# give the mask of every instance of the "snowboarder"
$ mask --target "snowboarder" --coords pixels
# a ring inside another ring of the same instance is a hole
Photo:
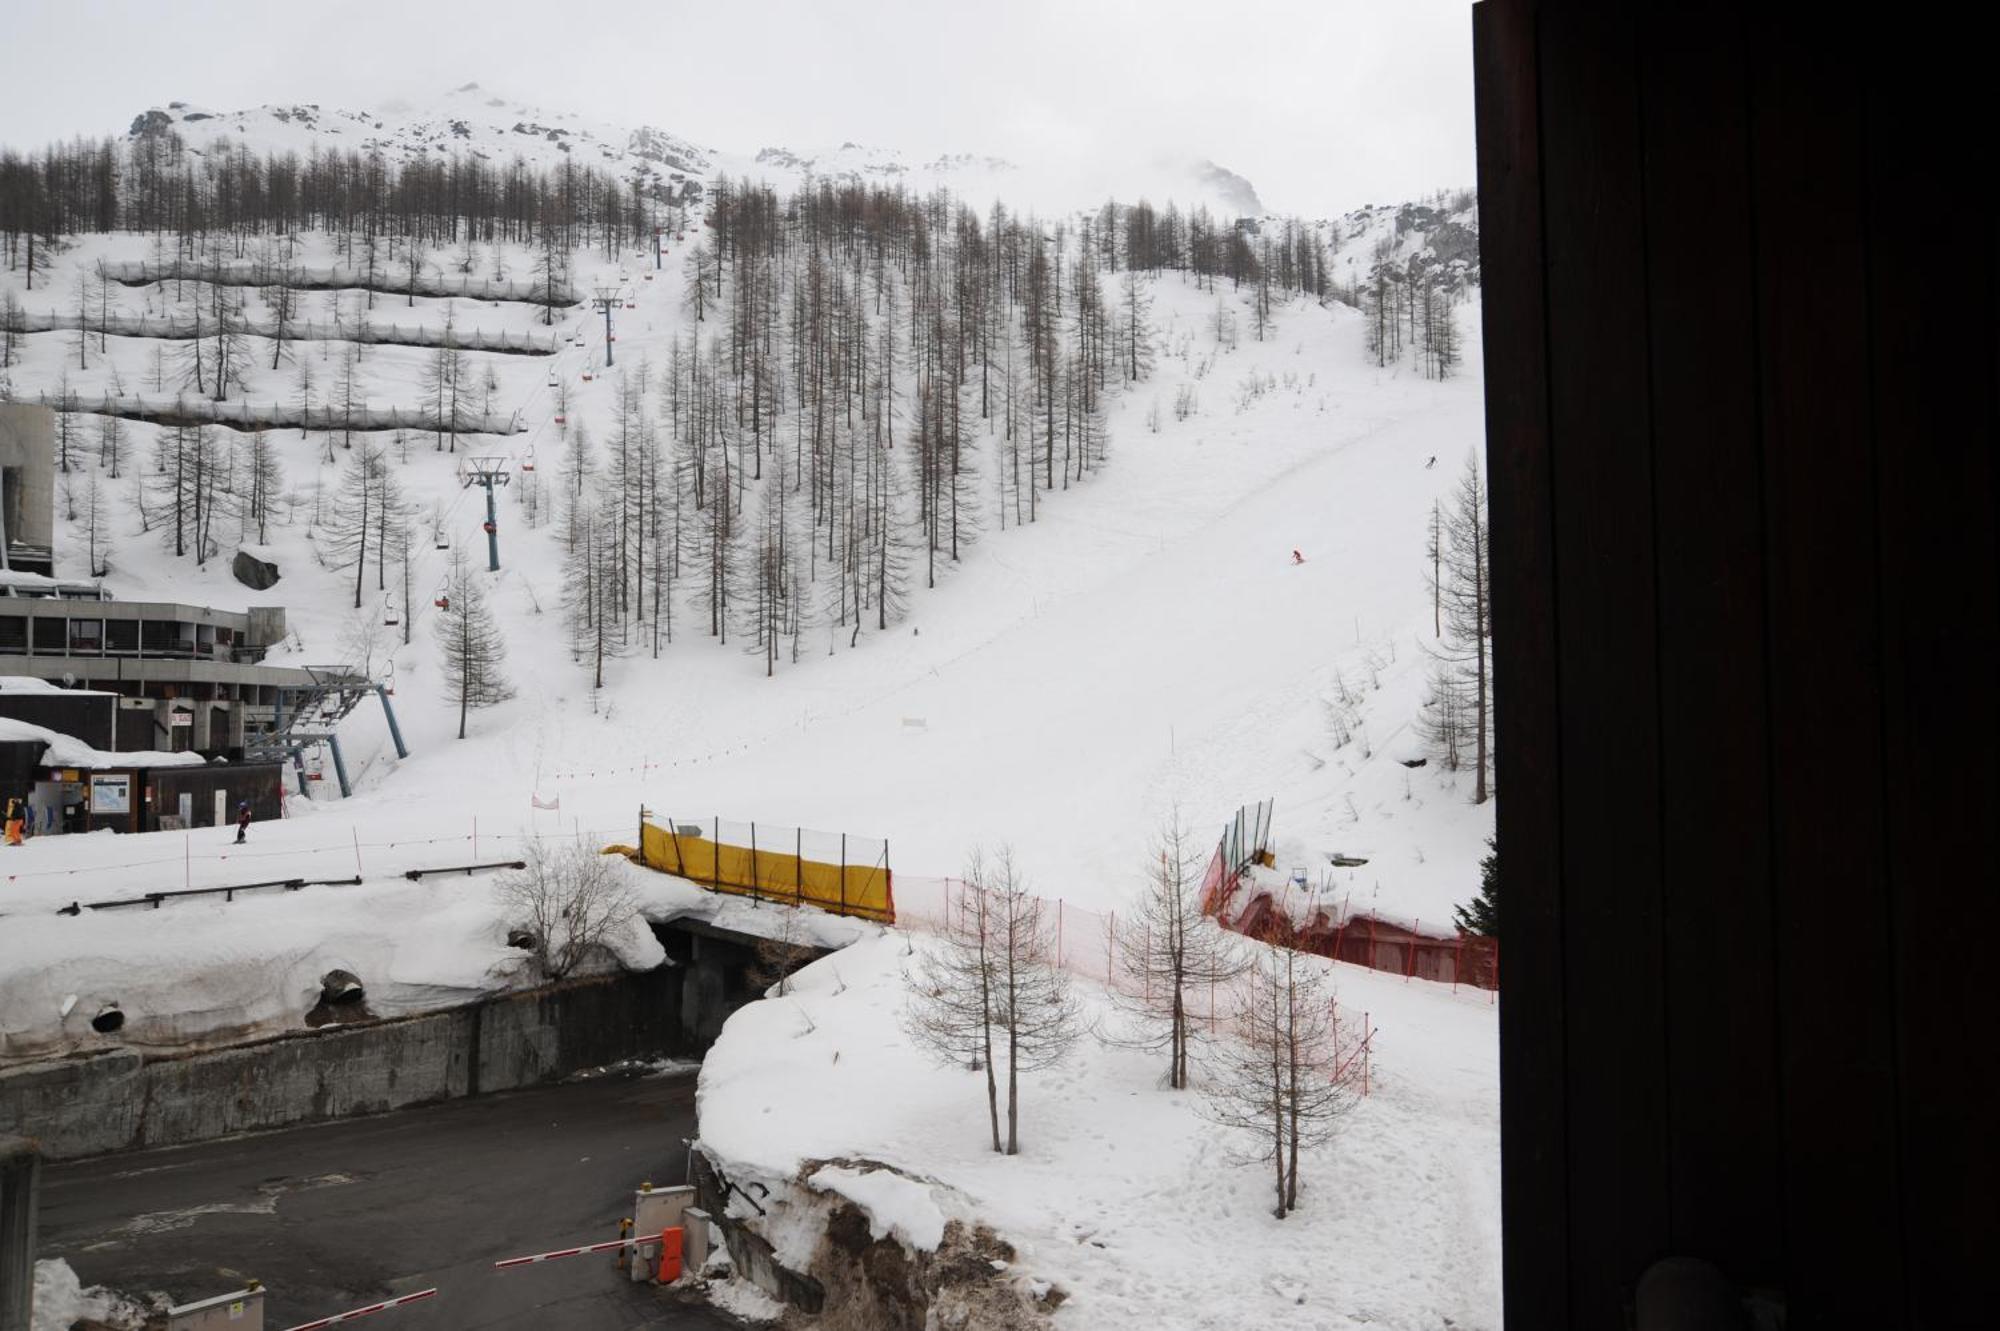
[[[241,801],[239,805],[237,817],[237,834],[235,844],[245,844],[247,837],[247,830],[252,818],[251,807],[248,801]]]
[[[1433,468],[1436,461],[1435,455],[1432,455],[1425,464],[1425,468],[1429,469]]]
[[[1304,561],[1302,553],[1296,547],[1292,552],[1293,561],[1295,565],[1301,565]]]
[[[4,819],[6,844],[10,846],[20,846],[24,844],[25,823],[22,804],[17,796],[8,800]]]

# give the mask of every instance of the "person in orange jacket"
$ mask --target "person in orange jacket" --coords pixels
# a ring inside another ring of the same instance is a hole
[[[9,798],[5,816],[5,833],[6,843],[10,846],[20,846],[24,843],[25,821],[22,803],[19,798]]]

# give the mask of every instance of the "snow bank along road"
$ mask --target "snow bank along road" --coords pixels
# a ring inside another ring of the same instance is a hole
[[[694,1079],[681,1075],[587,1081],[353,1121],[54,1166],[44,1175],[41,1258],[65,1258],[85,1282],[136,1293],[161,1289],[181,1301],[227,1291],[252,1276],[267,1284],[266,1325],[281,1327],[435,1284],[440,1297],[393,1312],[394,1331],[470,1331],[473,1327],[592,1331],[644,1327],[712,1331],[737,1324],[614,1272],[611,1254],[494,1273],[495,1258],[615,1236],[638,1182],[678,1183],[686,1170],[681,1140],[694,1132]]]

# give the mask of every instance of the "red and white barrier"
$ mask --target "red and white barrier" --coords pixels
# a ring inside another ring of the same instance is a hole
[[[584,1254],[607,1251],[644,1244],[660,1243],[663,1236],[658,1234],[649,1234],[624,1239],[607,1241],[496,1261],[493,1269],[503,1269]]]
[[[436,1297],[439,1291],[434,1287],[291,1327],[286,1331],[319,1331],[319,1329],[354,1320],[400,1306]]]

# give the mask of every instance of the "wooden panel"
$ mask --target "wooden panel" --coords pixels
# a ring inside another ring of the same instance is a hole
[[[1542,11],[1539,34],[1550,439],[1558,637],[1565,1011],[1571,1325],[1615,1326],[1623,1320],[1637,1273],[1666,1252],[1667,1180],[1665,1033],[1661,964],[1660,714],[1646,318],[1647,298],[1636,27],[1630,13],[1568,7]],[[1615,1215],[1618,1225],[1583,1219]]]
[[[1977,125],[1990,114],[1974,94],[1979,85],[1926,62],[1928,88],[1877,89],[1867,105],[1868,254],[1873,424],[1876,442],[1884,657],[1883,752],[1896,975],[1894,997],[1909,1304],[1906,1326],[1971,1327],[1991,1324],[1991,1294],[1972,1279],[1990,1264],[1993,1199],[2000,1191],[1991,1134],[2000,1117],[1990,1052],[1999,1017],[1979,942],[1980,916],[1966,914],[1968,868],[1989,860],[1994,812],[2000,805],[1993,758],[1992,678],[2000,653],[2000,550],[1995,537],[1995,253],[1991,174],[1979,170],[1954,197],[1954,212],[1985,224],[1941,238],[1932,206],[1941,182],[1963,177],[1965,159],[1942,126]]]
[[[1481,228],[1487,445],[1493,542],[1492,576],[1496,697],[1507,700],[1496,712],[1497,820],[1504,879],[1501,1032],[1504,1282],[1508,1320],[1519,1327],[1557,1327],[1567,1324],[1566,1169],[1559,847],[1553,555],[1547,421],[1534,8],[1527,0],[1487,0],[1473,8]]]
[[[1774,872],[1788,1299],[1793,1325],[1897,1325],[1903,1312],[1892,1011],[1894,990],[1889,942],[1881,717],[1880,590],[1875,562],[1874,453],[1868,431],[1867,287],[1862,224],[1862,128],[1855,95],[1866,75],[1832,28],[1763,19],[1751,29],[1752,172],[1755,183],[1763,449],[1767,509]]]
[[[1792,1325],[1973,1326],[1991,1318],[1981,1276],[1990,1249],[2000,1098],[1986,1044],[1999,1016],[1969,895],[1990,863],[1997,776],[1991,679],[2000,651],[2000,562],[1994,449],[2000,426],[1994,186],[1953,139],[1989,119],[1980,79],[1964,77],[1926,32],[1891,50],[1893,32],[1740,18],[1720,3],[1627,22],[1605,4],[1488,0],[1475,11],[1504,859],[1502,1054],[1507,1307],[1510,1326],[1617,1326],[1636,1277],[1668,1252],[1710,1258],[1740,1285],[1779,1290]]]
[[[1668,894],[1664,909],[1671,1250],[1707,1259],[1741,1285],[1774,1284],[1781,1278],[1778,1099],[1769,846],[1770,812],[1762,562],[1764,539],[1757,402],[1754,263],[1743,50],[1719,12],[1678,12],[1646,22],[1641,43],[1656,522],[1658,537],[1662,845]]]

